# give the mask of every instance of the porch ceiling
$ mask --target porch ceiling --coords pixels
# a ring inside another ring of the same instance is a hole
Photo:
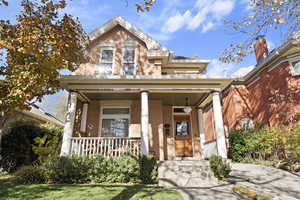
[[[151,93],[150,91],[149,95],[149,99],[152,100],[162,100],[163,105],[178,106],[185,106],[186,104],[186,98],[188,98],[188,105],[191,106],[196,106],[203,102],[209,94],[209,93],[169,93],[164,94],[160,93]],[[121,93],[123,94],[117,93],[82,93],[91,100],[139,100],[140,98],[140,94],[138,93]]]

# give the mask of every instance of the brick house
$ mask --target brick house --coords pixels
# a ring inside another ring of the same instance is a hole
[[[82,64],[72,75],[65,75],[60,78],[61,86],[70,91],[67,118],[65,126],[61,155],[90,155],[101,154],[107,156],[119,156],[125,154],[151,154],[160,160],[169,160],[180,159],[184,157],[199,159],[215,154],[227,157],[226,134],[229,129],[238,128],[246,123],[250,124],[260,121],[270,124],[276,123],[279,119],[275,112],[280,111],[279,104],[282,109],[288,108],[294,117],[299,110],[299,93],[293,93],[293,88],[299,89],[300,80],[297,76],[300,63],[297,64],[297,53],[298,49],[296,39],[290,40],[266,58],[251,72],[245,77],[240,79],[224,78],[208,78],[204,73],[209,61],[200,59],[196,57],[189,58],[180,56],[175,56],[170,51],[121,17],[116,17],[89,34],[91,42],[86,51],[91,59],[89,63]],[[286,106],[282,101],[277,104],[267,102],[270,98],[282,93],[291,95],[292,101]],[[291,69],[296,70],[292,74]]]

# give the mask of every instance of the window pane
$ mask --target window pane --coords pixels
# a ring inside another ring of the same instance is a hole
[[[100,74],[112,74],[112,64],[102,63],[100,67]]]
[[[174,108],[173,112],[174,110],[174,113],[185,113],[184,110],[184,108]]]
[[[128,119],[115,119],[114,122],[114,127],[113,127],[115,132],[115,136],[118,137],[128,137]]]
[[[184,121],[180,122],[176,122],[176,135],[189,135],[189,123],[187,121]]]
[[[104,108],[103,110],[103,114],[129,114],[129,108]]]
[[[111,119],[103,119],[102,121],[102,125],[101,136],[109,137],[113,137],[114,133],[112,126],[113,128],[113,121],[115,120]]]
[[[123,71],[124,75],[134,75],[134,72],[135,68],[134,64],[123,64]]]
[[[294,74],[296,75],[300,74],[300,61],[296,61],[298,62],[294,62],[292,63],[293,67]]]
[[[123,62],[126,63],[134,63],[135,57],[135,49],[124,49]]]
[[[109,50],[105,49],[103,51],[102,49],[101,62],[104,63],[113,63],[113,50]]]
[[[103,119],[102,122],[102,127],[101,136],[110,137],[128,137],[128,132],[129,128],[128,119],[123,119],[119,118],[121,119]]]

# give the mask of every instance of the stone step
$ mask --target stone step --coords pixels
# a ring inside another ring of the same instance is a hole
[[[158,177],[160,186],[171,187],[205,187],[213,185],[218,181],[214,176],[210,168],[209,162],[204,160],[198,160],[196,161],[163,161],[158,164]]]

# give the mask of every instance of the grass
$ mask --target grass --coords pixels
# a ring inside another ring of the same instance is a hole
[[[158,200],[165,199],[180,200],[182,199],[179,193],[176,191],[159,187],[155,185],[129,184],[101,184],[97,185],[89,184],[33,184],[29,185],[15,184],[9,181],[12,177],[8,175],[4,176],[0,176],[0,200],[37,200],[35,199],[44,200],[61,200],[59,199],[68,200],[128,200],[126,199],[135,200]]]
[[[235,185],[232,190],[236,193],[242,196],[243,198],[251,200],[272,200],[274,197],[272,195],[260,193],[245,186],[239,185]]]

